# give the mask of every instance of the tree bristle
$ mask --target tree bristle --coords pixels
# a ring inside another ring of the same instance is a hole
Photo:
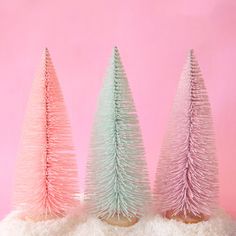
[[[171,115],[167,132],[163,143],[156,177],[155,200],[157,207],[160,212],[173,211],[175,215],[192,213],[195,215],[211,215],[216,205],[218,194],[218,173],[217,162],[215,154],[215,148],[214,135],[212,123],[211,111],[207,93],[197,60],[192,49],[188,57],[178,88]]]
[[[108,218],[116,216],[133,217],[140,217],[143,213],[150,200],[149,186],[144,157],[144,150],[135,108],[133,102],[132,96],[120,58],[119,53],[117,48],[115,48],[112,55],[110,67],[101,92],[98,108],[93,129],[91,145],[87,171],[87,186],[86,197],[90,212],[96,215],[100,218]]]
[[[48,50],[44,50],[42,64],[34,81],[26,113],[17,168],[15,196],[15,207],[22,212],[28,217],[36,218],[61,217],[67,214],[79,204],[75,197],[78,192],[77,169],[76,160],[72,143],[71,133],[71,129],[68,121],[62,93],[58,82]]]

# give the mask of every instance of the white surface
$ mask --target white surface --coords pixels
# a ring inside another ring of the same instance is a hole
[[[1,222],[0,227],[0,236],[72,236],[78,224],[79,219],[76,217],[68,217],[57,219],[37,222],[20,220],[17,216],[17,212],[13,212],[10,214]]]
[[[155,217],[146,221],[146,228],[145,235],[152,236],[209,236],[236,236],[236,222],[234,221],[226,215],[220,214],[214,217],[213,217],[208,221],[195,224],[186,224],[172,220],[164,219],[158,216]]]
[[[171,220],[164,219],[160,216],[148,217],[142,219],[134,226],[127,228],[114,227],[103,222],[98,219],[90,217],[89,219],[74,217],[67,217],[62,219],[50,220],[43,222],[28,222],[20,220],[16,217],[18,215],[13,212],[0,223],[0,236],[74,236],[236,236],[236,222],[231,219],[227,215],[220,213],[216,217],[212,217],[209,221],[196,224],[186,224]]]

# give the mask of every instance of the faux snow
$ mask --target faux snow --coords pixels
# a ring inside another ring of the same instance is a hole
[[[18,214],[17,212],[13,212],[7,216],[0,224],[0,236],[73,236],[79,221],[82,220],[77,217],[71,216],[70,216],[62,218],[36,222],[32,221],[26,221],[18,218]]]
[[[232,220],[229,216],[223,213],[219,213],[208,221],[195,224],[186,224],[173,220],[164,219],[160,216],[151,216],[143,218],[136,224],[130,227],[125,228],[112,226],[96,218],[90,217],[79,217],[73,216],[41,222],[25,221],[21,220],[17,217],[17,213],[13,212],[2,221],[0,225],[0,236],[236,236],[236,222]]]

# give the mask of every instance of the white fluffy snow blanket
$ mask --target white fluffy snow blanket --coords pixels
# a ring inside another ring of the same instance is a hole
[[[90,218],[67,217],[60,219],[49,220],[44,222],[32,222],[19,220],[16,213],[12,213],[2,221],[0,225],[0,236],[236,236],[236,222],[234,221],[228,216],[220,212],[217,216],[213,217],[208,221],[195,224],[186,224],[172,220],[165,219],[160,216],[147,217],[142,219],[135,225],[127,228],[115,227],[107,224],[95,218],[89,217]]]
[[[236,222],[231,219],[230,217],[223,213],[218,213],[218,215],[209,219],[209,221],[202,222],[195,224],[187,224],[173,220],[164,219],[158,215],[154,218],[147,220],[146,225],[146,230],[144,235],[153,236],[236,236]]]
[[[80,236],[236,236],[236,222],[231,219],[230,217],[220,212],[217,216],[213,217],[208,221],[195,224],[187,224],[172,220],[165,219],[160,216],[148,217],[141,219],[138,223],[133,226],[127,228],[115,227],[107,224],[97,219],[93,218],[88,219],[85,224],[78,226],[76,230],[75,235]]]
[[[35,221],[28,221],[22,220],[18,218],[18,214],[17,212],[13,212],[7,216],[0,224],[0,236],[74,236],[74,233],[79,223],[79,221],[83,221],[77,217],[73,216],[70,216],[58,219],[54,219],[45,221],[33,222]]]

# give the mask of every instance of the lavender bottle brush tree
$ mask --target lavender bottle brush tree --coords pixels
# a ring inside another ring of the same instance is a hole
[[[218,171],[215,150],[214,135],[212,123],[211,111],[207,93],[197,60],[194,54],[193,50],[191,50],[187,59],[178,88],[169,124],[168,130],[164,139],[164,143],[162,149],[156,177],[155,200],[158,210],[168,218],[174,218],[188,223],[192,223],[208,219],[211,215],[217,204],[218,188]]]

